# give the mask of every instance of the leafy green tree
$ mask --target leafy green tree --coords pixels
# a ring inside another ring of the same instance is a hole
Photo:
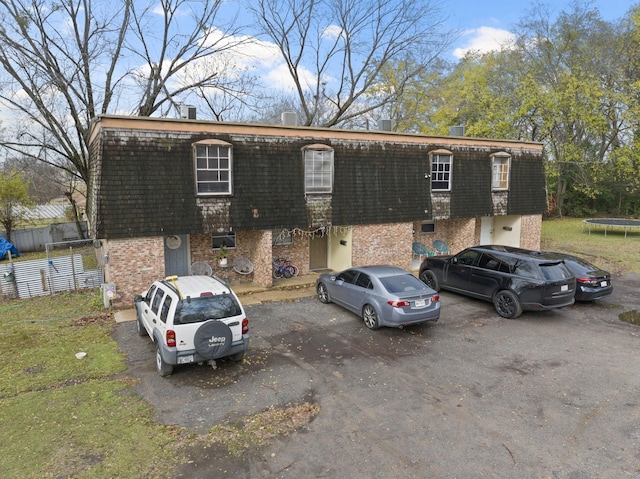
[[[11,232],[27,219],[27,208],[31,207],[32,203],[28,195],[29,181],[22,175],[14,170],[10,173],[4,173],[0,172],[0,221],[5,231],[7,240],[11,242]]]
[[[410,83],[405,86],[405,95],[398,100],[398,124],[403,128],[428,134],[447,134],[451,126],[464,125],[466,135],[474,137],[499,138],[543,142],[548,162],[546,170],[551,203],[557,214],[593,214],[601,210],[615,214],[639,214],[634,208],[640,193],[635,185],[637,165],[635,144],[640,137],[640,6],[632,7],[620,22],[606,22],[590,3],[576,2],[554,19],[543,3],[535,4],[517,27],[517,41],[501,50],[487,53],[470,52],[451,68],[443,69],[440,77],[421,77],[422,84]],[[396,71],[403,67],[396,64],[384,72],[385,87],[393,88]]]

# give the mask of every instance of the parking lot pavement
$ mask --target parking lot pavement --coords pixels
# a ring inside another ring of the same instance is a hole
[[[157,420],[198,431],[278,405],[312,400],[321,408],[317,417],[306,428],[259,451],[250,451],[238,462],[207,452],[178,470],[178,477],[308,478],[312,477],[395,478],[523,478],[582,479],[640,477],[640,328],[619,319],[620,314],[637,308],[638,274],[616,278],[614,294],[605,300],[550,312],[524,314],[517,320],[500,319],[490,304],[443,292],[441,321],[412,328],[368,330],[360,319],[334,305],[325,305],[312,298],[249,305],[246,309],[251,322],[251,346],[243,364],[220,361],[215,370],[208,366],[179,367],[172,376],[163,379],[155,374],[151,342],[136,335],[134,322],[119,323],[114,336],[128,356],[128,375],[140,379],[136,390],[157,409]]]

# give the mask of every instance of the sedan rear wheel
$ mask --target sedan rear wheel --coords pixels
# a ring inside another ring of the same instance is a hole
[[[373,330],[377,329],[381,326],[379,326],[378,316],[376,312],[374,307],[368,304],[363,307],[363,318],[365,325],[369,328]]]
[[[518,317],[522,314],[522,308],[518,298],[514,293],[508,290],[501,290],[494,297],[494,307],[500,316],[510,319],[514,319]]]

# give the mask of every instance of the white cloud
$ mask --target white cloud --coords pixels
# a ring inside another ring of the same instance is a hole
[[[331,25],[327,27],[322,31],[322,37],[324,38],[333,39],[337,38],[341,36],[343,32],[342,28],[336,25]]]
[[[295,84],[285,64],[282,62],[276,65],[273,65],[266,71],[262,77],[264,86],[269,89],[274,90],[280,90],[289,93],[295,91]],[[311,88],[315,85],[316,79],[315,75],[311,71],[299,66],[298,69],[298,74],[300,78],[300,82],[303,87],[307,86]]]
[[[224,37],[221,31],[212,31],[209,40],[215,49],[223,49],[220,53],[216,54],[217,58],[228,66],[245,71],[249,71],[260,78],[264,86],[269,89],[280,90],[289,92],[295,89],[294,83],[279,50],[278,46],[274,43],[246,36]],[[313,73],[303,67],[298,67],[298,72],[300,76],[302,85],[315,85],[315,77]]]
[[[507,30],[484,26],[477,29],[467,30],[463,36],[464,46],[456,48],[453,52],[454,56],[459,59],[463,57],[468,51],[476,51],[482,53],[486,53],[492,51],[497,51],[508,48],[514,43],[516,36]]]

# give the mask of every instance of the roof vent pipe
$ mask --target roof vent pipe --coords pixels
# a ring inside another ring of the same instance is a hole
[[[298,117],[296,113],[292,112],[288,111],[290,112],[283,112],[281,115],[281,121],[283,125],[288,126],[298,126]]]

